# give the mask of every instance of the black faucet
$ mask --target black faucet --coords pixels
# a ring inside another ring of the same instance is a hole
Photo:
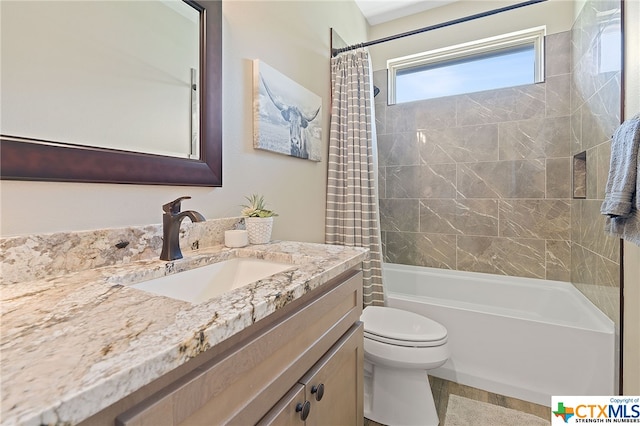
[[[183,258],[181,251],[179,241],[179,234],[181,222],[185,217],[189,217],[192,222],[199,222],[207,220],[201,214],[195,211],[188,211],[180,212],[182,200],[192,198],[189,196],[185,196],[163,205],[163,246],[160,258],[162,260],[173,260]]]

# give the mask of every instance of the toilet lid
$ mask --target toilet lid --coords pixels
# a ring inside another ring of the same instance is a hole
[[[404,346],[435,346],[446,343],[447,338],[447,332],[446,328],[437,322],[416,313],[388,307],[369,306],[364,309],[361,320],[364,324],[364,332],[365,336],[381,342]]]

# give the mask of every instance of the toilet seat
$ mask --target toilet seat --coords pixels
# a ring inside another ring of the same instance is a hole
[[[363,310],[361,319],[364,323],[364,336],[375,341],[396,346],[413,347],[428,347],[441,346],[447,342],[447,331],[445,327],[435,321],[415,313],[389,307],[369,306]]]
[[[445,338],[433,341],[410,341],[393,339],[365,332],[364,337],[375,341],[396,346],[411,347],[430,347],[441,346],[447,342],[447,338]]]
[[[451,349],[447,341],[447,329],[437,322],[415,313],[388,307],[367,306],[362,312],[361,320],[364,324],[365,337],[363,344],[365,377],[364,382],[364,411],[365,417],[378,423],[392,425],[404,425],[437,426],[439,422],[433,396],[427,376],[428,371],[443,366],[450,357]]]

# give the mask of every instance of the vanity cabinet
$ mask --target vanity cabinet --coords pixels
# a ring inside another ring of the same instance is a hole
[[[315,425],[361,425],[363,421],[363,414],[360,410],[362,397],[362,373],[363,369],[362,358],[363,324],[359,323],[352,327],[312,369],[307,372],[258,424],[259,426],[302,425],[310,426]]]
[[[127,426],[160,425],[329,425],[363,425],[363,327],[359,320],[362,310],[362,273],[354,268],[291,302],[227,340],[211,348],[171,374],[145,387],[87,420],[86,424],[112,424]],[[301,416],[307,409],[309,413],[303,421]]]

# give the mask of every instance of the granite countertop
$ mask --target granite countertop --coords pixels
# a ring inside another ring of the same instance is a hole
[[[366,256],[365,249],[297,242],[275,242],[270,244],[231,249],[220,246],[194,251],[180,260],[169,262],[153,260],[106,267],[23,283],[4,285],[1,289],[1,411],[2,425],[74,424],[80,422],[186,362],[204,351],[272,313],[286,304],[360,263]],[[234,257],[255,257],[294,264],[294,268],[199,304],[193,304],[156,295],[128,287],[132,284]]]

